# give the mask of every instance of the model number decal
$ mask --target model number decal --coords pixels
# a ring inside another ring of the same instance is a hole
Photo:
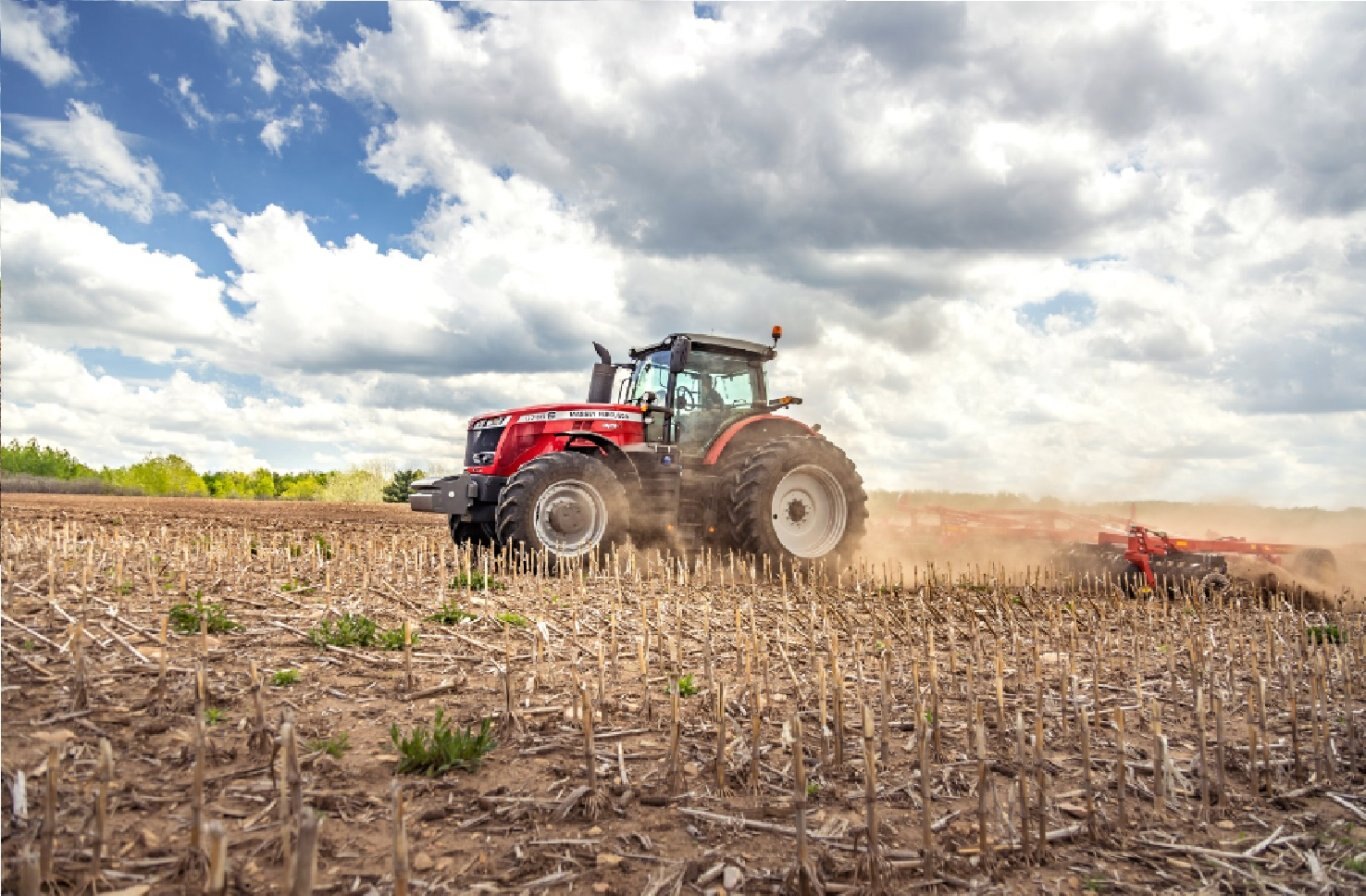
[[[519,423],[556,421],[560,420],[603,420],[626,421],[639,421],[642,415],[637,412],[632,412],[612,410],[570,410],[566,411],[549,411],[523,415],[515,421]]]

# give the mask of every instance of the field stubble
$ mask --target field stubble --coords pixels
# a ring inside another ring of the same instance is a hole
[[[1268,604],[1234,594],[1209,603],[1177,596],[1128,599],[1092,586],[978,568],[965,576],[878,563],[793,577],[728,558],[689,565],[640,552],[559,578],[529,575],[453,549],[438,519],[393,508],[6,495],[3,510],[4,831],[5,887],[24,891],[44,876],[61,893],[99,881],[99,889],[376,892],[902,892],[929,887],[1005,891],[1359,891],[1366,883],[1363,613]],[[433,778],[394,774],[400,757],[389,733],[431,724],[439,708],[460,732],[491,719],[496,745],[475,769]],[[409,650],[316,646],[308,633],[341,613],[366,614],[382,629],[417,632]],[[238,629],[187,634],[166,630],[172,604],[219,604]],[[452,602],[471,617],[449,626],[428,619]]]

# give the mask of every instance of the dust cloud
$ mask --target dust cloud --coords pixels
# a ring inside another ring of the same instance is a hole
[[[1195,539],[1241,538],[1249,542],[1281,544],[1330,550],[1336,569],[1328,572],[1310,553],[1287,551],[1281,554],[1281,566],[1248,555],[1229,555],[1230,573],[1250,581],[1269,581],[1344,596],[1356,604],[1366,593],[1366,508],[1332,511],[1310,508],[1281,509],[1239,504],[1207,504],[1164,502],[1069,504],[1050,500],[1036,501],[1016,497],[936,493],[875,494],[870,501],[871,514],[862,551],[869,562],[902,568],[909,577],[912,567],[957,571],[992,570],[1013,576],[1052,563],[1058,548],[1074,542],[1095,543],[1101,530],[1122,534],[1130,521],[1175,537]],[[953,511],[992,515],[1008,511],[1049,511],[1061,514],[1050,537],[1031,537],[1022,532],[992,534],[992,524],[965,527]]]

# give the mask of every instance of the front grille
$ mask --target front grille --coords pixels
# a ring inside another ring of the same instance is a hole
[[[468,431],[465,461],[465,467],[492,465],[497,446],[505,427],[495,428],[473,428]]]

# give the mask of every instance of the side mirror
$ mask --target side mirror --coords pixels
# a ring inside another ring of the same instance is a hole
[[[684,371],[686,367],[691,347],[690,339],[684,335],[675,338],[671,348],[669,368],[671,374],[677,374]]]

